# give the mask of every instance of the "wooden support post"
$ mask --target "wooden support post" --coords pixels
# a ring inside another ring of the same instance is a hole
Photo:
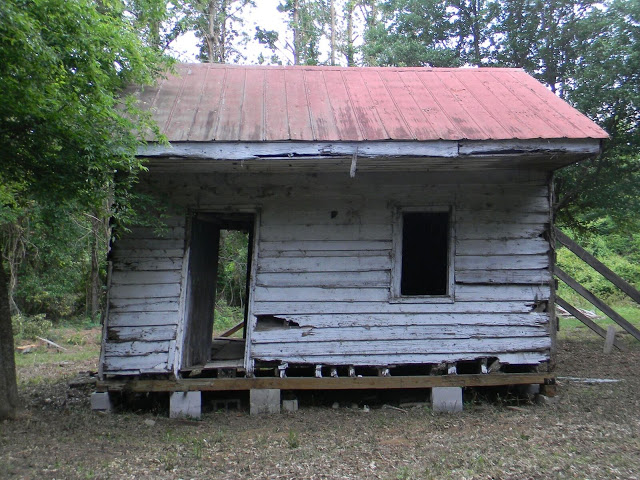
[[[557,277],[595,306],[611,319],[632,335],[638,340],[640,340],[640,330],[639,330],[591,292],[585,288],[560,268],[556,267],[554,272]]]
[[[607,328],[606,337],[604,345],[603,352],[606,354],[610,354],[612,351],[614,345],[616,333],[615,327],[611,325],[610,324]]]

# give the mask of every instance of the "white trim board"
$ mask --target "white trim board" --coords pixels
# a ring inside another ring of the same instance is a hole
[[[424,142],[410,141],[319,142],[176,142],[168,144],[149,143],[138,148],[138,156],[147,157],[173,157],[220,160],[236,160],[292,158],[303,157],[367,157],[425,157],[452,158],[462,156],[544,154],[597,155],[600,151],[600,139],[533,139],[524,140],[450,141],[440,140]]]

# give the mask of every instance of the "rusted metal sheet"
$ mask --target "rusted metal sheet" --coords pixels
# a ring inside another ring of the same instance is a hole
[[[245,66],[194,64],[182,64],[177,67],[177,73],[161,81],[158,85],[138,93],[143,108],[150,111],[169,141],[300,141],[461,140],[600,139],[608,137],[606,132],[520,69],[492,68],[439,69],[425,68],[376,68]]]

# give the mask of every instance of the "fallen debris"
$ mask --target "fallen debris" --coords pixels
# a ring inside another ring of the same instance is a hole
[[[62,351],[67,351],[68,349],[61,346],[56,343],[44,338],[37,336],[36,337],[37,339],[42,341]]]
[[[608,383],[617,383],[625,380],[619,379],[592,378],[568,377],[557,377],[557,380],[574,382],[581,383],[593,384]]]

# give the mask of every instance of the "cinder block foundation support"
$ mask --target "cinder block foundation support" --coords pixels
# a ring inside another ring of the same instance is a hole
[[[298,405],[299,407],[298,400],[296,399],[291,399],[289,400],[282,400],[282,410],[285,412],[290,412],[290,413],[298,411]]]
[[[269,414],[280,413],[281,406],[280,401],[281,397],[279,389],[250,389],[250,415]]]
[[[462,387],[433,387],[431,392],[432,408],[434,412],[455,413],[462,412],[463,408],[462,395]]]
[[[201,392],[197,391],[191,392],[173,392],[170,397],[170,418],[192,418],[197,419],[201,418]]]
[[[108,412],[112,412],[112,403],[108,392],[95,392],[91,394],[91,409],[95,411]]]

